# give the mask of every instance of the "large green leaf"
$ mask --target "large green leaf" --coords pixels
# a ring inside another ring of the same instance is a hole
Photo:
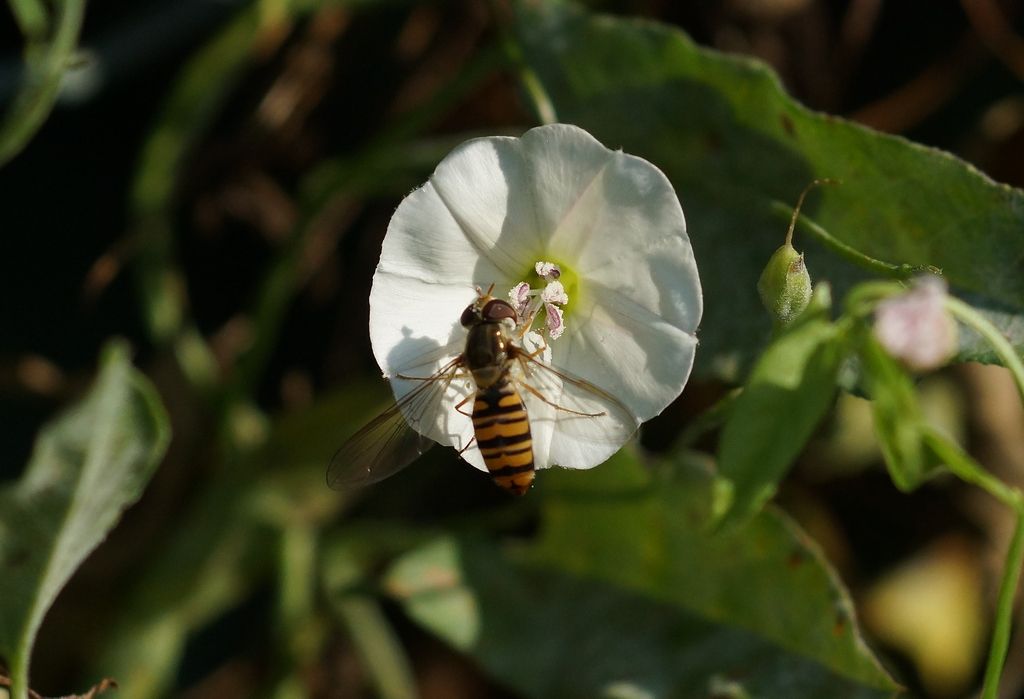
[[[1024,192],[995,183],[951,155],[804,108],[785,94],[776,76],[760,62],[700,48],[679,30],[654,23],[594,15],[567,3],[522,3],[515,29],[524,59],[549,97],[559,120],[584,126],[605,143],[645,157],[663,169],[675,185],[684,206],[707,301],[696,371],[738,378],[768,333],[769,321],[758,300],[755,284],[772,251],[782,242],[789,208],[808,181],[820,177],[838,178],[844,184],[815,193],[804,213],[844,244],[891,263],[937,266],[958,290],[972,293],[974,303],[1003,310],[996,318],[1024,346],[1018,319],[1024,306],[1024,257],[1018,254],[1024,223]],[[812,278],[831,280],[841,294],[861,272],[834,252],[826,251],[799,230],[795,247],[804,250]],[[963,349],[980,357],[976,344]]]
[[[893,684],[861,640],[850,598],[812,541],[784,516],[770,508],[740,526],[715,534],[708,533],[713,480],[709,470],[688,462],[676,463],[665,478],[653,479],[629,452],[623,452],[584,477],[577,473],[553,470],[544,474],[544,519],[538,559],[576,575],[610,583],[712,621],[741,627],[794,653],[815,660],[842,675],[880,689],[891,689]]]
[[[475,659],[495,678],[530,699],[589,699],[745,697],[757,698],[828,697],[836,699],[891,696],[894,692],[868,688],[832,674],[823,666],[786,652],[748,632],[712,623],[671,605],[660,603],[611,585],[517,562],[491,545],[443,537],[399,559],[387,577],[387,587],[418,622]]]
[[[741,520],[753,515],[774,494],[776,487],[831,405],[837,390],[836,379],[848,344],[846,334],[828,318],[827,289],[819,285],[812,304],[798,320],[783,331],[765,350],[754,366],[741,394],[736,399],[719,441],[719,480],[716,492],[716,514],[723,522]]]
[[[0,560],[3,568],[0,602],[0,652],[6,659],[11,671],[15,697],[23,696],[31,647],[44,614],[74,571],[115,525],[124,509],[139,497],[164,452],[169,436],[167,417],[153,388],[131,364],[127,347],[116,343],[107,349],[98,381],[83,401],[42,430],[27,470],[21,480],[0,491]]]

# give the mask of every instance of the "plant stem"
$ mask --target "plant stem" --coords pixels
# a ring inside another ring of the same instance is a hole
[[[278,613],[284,644],[287,648],[292,665],[308,663],[316,647],[315,639],[310,638],[311,620],[315,618],[313,593],[317,555],[317,540],[315,528],[303,523],[291,523],[282,529],[278,570],[279,596]]]
[[[840,184],[839,180],[835,180],[828,178],[814,179],[805,187],[799,196],[798,202],[793,210],[785,241],[785,246],[791,246],[795,226],[800,214],[803,203],[808,193],[813,189],[819,186],[829,184]]]
[[[372,597],[352,593],[340,595],[331,601],[335,613],[346,627],[350,638],[368,673],[378,695],[384,699],[414,699],[417,695],[414,673],[399,640],[379,605]]]
[[[28,680],[29,658],[32,643],[30,638],[24,638],[18,643],[9,660],[10,665],[8,669],[11,681],[10,694],[11,699],[27,699],[29,685]]]
[[[1006,658],[1012,626],[1014,602],[1024,560],[1024,496],[1017,490],[1006,485],[977,466],[964,454],[962,459],[947,449],[943,455],[948,466],[959,476],[982,487],[1014,509],[1016,524],[1007,555],[1001,582],[989,656],[985,671],[981,699],[997,699],[999,683]],[[1013,377],[1019,391],[1024,399],[1024,364],[1007,339],[983,316],[967,303],[953,297],[946,297],[946,308],[954,317],[980,334],[993,348]],[[930,441],[928,445],[943,447],[938,441]]]
[[[1024,559],[1024,508],[1018,507],[1016,513],[1016,524],[1007,555],[999,592],[995,622],[988,661],[985,672],[981,699],[997,699],[999,683],[1008,650],[1012,625],[1014,601],[1020,578],[1022,563]]]
[[[895,264],[882,261],[864,254],[855,248],[837,239],[822,227],[807,217],[800,215],[799,219],[807,233],[851,262],[880,276],[902,280],[910,278],[918,274],[927,273],[938,274],[942,271],[930,265]],[[778,201],[771,201],[770,206],[776,212],[791,217],[792,211],[788,205]]]
[[[45,8],[40,0],[9,0],[10,9],[24,37],[30,41],[37,41],[46,33],[49,23],[49,19]]]
[[[85,10],[85,0],[64,0],[58,3],[57,24],[52,40],[45,42],[34,41],[29,37],[25,52],[26,64],[21,86],[0,126],[0,166],[8,162],[23,149],[42,125],[57,99],[62,78],[76,48]],[[38,30],[38,18],[32,18],[31,11],[35,4],[27,3],[16,13],[24,29],[34,31]]]
[[[987,471],[956,444],[933,428],[927,426],[922,428],[921,438],[925,445],[959,478],[982,489],[1007,506],[1016,511],[1024,510],[1024,498],[1018,490],[1007,485]]]
[[[1023,400],[1024,398],[1024,364],[1010,343],[990,321],[968,304],[949,295],[946,300],[946,308],[954,317],[980,334],[994,349],[1006,368],[1011,372]]]
[[[957,445],[932,428],[924,428],[922,439],[927,447],[956,475],[964,481],[978,486],[1011,508],[1016,516],[1016,525],[1007,556],[1001,581],[995,621],[981,699],[996,699],[1000,677],[1006,658],[1013,619],[1013,605],[1024,559],[1024,496],[1016,489],[1006,485],[986,471]]]

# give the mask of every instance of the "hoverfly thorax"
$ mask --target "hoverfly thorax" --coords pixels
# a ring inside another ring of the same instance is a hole
[[[508,350],[509,346],[508,325],[514,326],[519,317],[514,308],[503,300],[483,296],[481,299],[467,307],[462,315],[462,323],[468,330],[464,355],[465,363],[479,388],[489,387],[501,379],[508,369]]]

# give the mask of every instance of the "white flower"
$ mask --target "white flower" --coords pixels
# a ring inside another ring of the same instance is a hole
[[[494,296],[507,296],[516,310],[534,320],[522,343],[527,351],[548,345],[544,358],[618,398],[633,415],[618,417],[613,430],[606,420],[571,420],[527,391],[522,391],[530,418],[536,467],[590,468],[614,454],[642,422],[660,413],[682,390],[692,366],[702,305],[701,288],[680,204],[666,176],[646,160],[608,149],[578,127],[558,124],[531,129],[520,138],[492,137],[471,140],[457,147],[438,166],[427,183],[407,196],[394,214],[385,237],[370,296],[370,336],[376,358],[399,399],[420,384],[397,376],[429,376],[463,351],[466,334],[459,321],[463,309],[476,298],[476,289],[494,285]],[[469,378],[454,380],[417,429],[438,442],[465,450],[461,456],[482,471],[486,468],[474,442],[471,419],[454,408],[474,390]],[[566,383],[562,388],[566,395],[575,389]],[[575,405],[587,405],[583,395]]]
[[[945,281],[938,277],[928,276],[915,280],[914,286],[907,292],[879,303],[875,315],[874,334],[885,349],[912,370],[921,372],[936,369],[947,363],[958,350],[958,332],[956,323],[944,306],[947,289]]]

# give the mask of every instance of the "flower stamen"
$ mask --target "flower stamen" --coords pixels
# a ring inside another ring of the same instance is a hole
[[[510,302],[516,310],[520,318],[519,329],[523,335],[529,332],[546,332],[550,340],[557,340],[565,330],[563,307],[570,301],[563,284],[558,280],[561,275],[561,269],[557,264],[546,261],[539,261],[534,266],[535,272],[545,284],[542,288],[532,289],[528,282],[524,281],[517,284],[509,291]],[[534,325],[539,316],[541,320],[539,327],[534,330]],[[545,314],[539,315],[542,308]]]

